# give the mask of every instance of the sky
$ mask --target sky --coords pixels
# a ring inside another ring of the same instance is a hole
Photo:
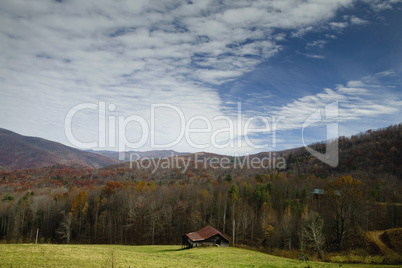
[[[140,151],[170,149],[183,152],[205,151],[231,155],[283,150],[401,123],[402,116],[402,0],[337,0],[282,0],[186,1],[106,0],[86,1],[70,0],[44,1],[0,0],[0,126],[23,135],[40,137],[82,149],[123,151],[128,150]]]

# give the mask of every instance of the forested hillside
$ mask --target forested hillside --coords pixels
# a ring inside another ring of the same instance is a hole
[[[38,168],[62,164],[61,165],[75,166],[83,168],[98,168],[118,163],[118,160],[97,154],[82,151],[74,148],[68,147],[59,143],[35,137],[27,137],[5,129],[0,129],[0,169],[10,170],[28,168]]]
[[[401,178],[402,124],[345,138],[340,138],[340,165],[336,168],[331,168],[320,162],[300,149],[281,154],[287,160],[284,169],[258,168],[236,165],[232,158],[218,169],[211,159],[225,156],[204,154],[198,159],[185,157],[175,158],[177,165],[165,166],[158,162],[126,163],[99,169],[83,169],[59,165],[47,168],[0,172],[0,240],[11,242],[30,242],[34,240],[38,228],[40,240],[56,243],[96,243],[141,244],[179,244],[184,233],[195,231],[209,224],[221,231],[235,244],[243,244],[271,250],[275,248],[298,249],[319,256],[325,251],[334,251],[352,248],[366,248],[365,232],[369,230],[380,230],[402,226],[402,182]],[[315,149],[323,145],[316,144]],[[174,161],[169,158],[165,162]]]
[[[349,138],[345,137],[338,138],[339,152],[339,165],[335,168],[329,168],[327,165],[313,157],[307,152],[305,148],[301,148],[293,150],[287,156],[288,169],[298,172],[312,172],[319,176],[324,177],[334,173],[343,173],[348,174],[352,173],[358,176],[368,176],[373,180],[380,174],[384,175],[387,174],[402,178],[402,125],[400,124],[374,131],[370,129],[364,133],[353,135]],[[325,143],[311,145],[311,147],[318,151],[325,153]]]

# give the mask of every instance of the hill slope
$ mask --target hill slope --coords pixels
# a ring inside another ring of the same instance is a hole
[[[57,267],[61,265],[64,267],[177,267],[307,267],[306,263],[301,261],[273,256],[264,253],[231,247],[227,248],[196,248],[189,250],[180,250],[180,246],[130,246],[108,245],[53,245],[45,244],[35,245],[31,244],[13,245],[2,244],[0,250],[5,254],[0,255],[0,262],[6,267]],[[308,262],[309,267],[339,267],[340,265],[336,263]],[[358,264],[348,264],[347,267],[363,267]],[[382,266],[365,264],[365,267],[384,267]]]
[[[179,152],[172,150],[152,150],[150,151],[131,151],[125,152],[125,161],[135,160],[147,158],[151,159],[154,158],[163,158],[175,156],[186,155],[190,153],[184,152]],[[103,150],[99,151],[89,150],[87,151],[89,152],[101,155],[118,160],[119,158],[119,152]]]
[[[368,244],[370,250],[372,254],[378,254],[385,255],[394,254],[401,251],[402,245],[402,228],[393,228],[395,229],[390,229],[378,231],[371,231],[367,232],[366,237]]]
[[[61,165],[85,167],[86,168],[98,168],[118,163],[118,161],[105,156],[83,151],[66,146],[59,143],[50,141],[40,138],[23,136],[11,131],[0,128],[0,169],[5,169],[9,170],[27,168],[36,168],[61,164]]]
[[[402,178],[402,124],[399,124],[376,130],[369,130],[363,133],[359,133],[350,137],[338,137],[339,149],[339,163],[337,167],[333,168],[312,156],[304,147],[289,150],[276,153],[285,157],[288,170],[293,170],[300,173],[313,173],[317,176],[326,177],[332,174],[354,174],[365,172],[370,178],[374,178],[379,175],[387,174]],[[325,143],[317,143],[309,146],[318,152],[325,153]],[[260,153],[259,157],[267,157],[267,153]]]

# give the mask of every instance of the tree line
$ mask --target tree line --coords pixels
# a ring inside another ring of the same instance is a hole
[[[210,178],[174,181],[108,181],[105,185],[99,186],[67,188],[63,187],[38,189],[10,194],[3,194],[0,209],[0,239],[10,242],[34,242],[37,228],[42,241],[57,243],[102,243],[139,245],[146,244],[179,244],[184,233],[195,231],[209,224],[221,231],[230,239],[232,244],[243,244],[257,247],[294,249],[303,248],[316,251],[318,255],[323,250],[339,250],[364,245],[364,231],[402,227],[401,207],[397,200],[389,200],[389,193],[394,191],[393,186],[363,181],[347,175],[330,179],[323,179],[310,175],[271,172],[246,178],[233,176],[229,172],[225,177],[214,180]],[[314,194],[315,184],[324,192],[318,194]]]
[[[401,161],[401,145],[392,140],[400,138],[402,129],[400,125],[375,132],[367,133],[349,138],[340,138],[340,167],[330,169],[300,150],[284,155],[287,160],[287,168],[283,170],[268,169],[224,168],[196,168],[196,162],[186,171],[177,167],[151,173],[149,169],[132,169],[127,163],[96,170],[59,166],[30,170],[0,171],[0,241],[5,243],[34,242],[38,229],[40,242],[61,243],[93,243],[142,245],[147,244],[180,244],[183,234],[197,230],[209,224],[219,230],[235,245],[246,245],[271,250],[276,248],[285,249],[298,249],[320,257],[324,251],[337,251],[352,248],[365,247],[365,231],[402,227],[401,182],[398,168],[390,164],[389,173],[384,165]],[[375,140],[376,146],[389,148],[388,156],[376,162],[367,161],[362,155],[375,155],[387,152],[371,145]]]

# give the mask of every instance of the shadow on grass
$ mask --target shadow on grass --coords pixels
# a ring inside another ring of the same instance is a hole
[[[162,252],[178,252],[186,249],[184,248],[179,247],[181,248],[171,249],[163,249],[156,251],[157,253]]]

